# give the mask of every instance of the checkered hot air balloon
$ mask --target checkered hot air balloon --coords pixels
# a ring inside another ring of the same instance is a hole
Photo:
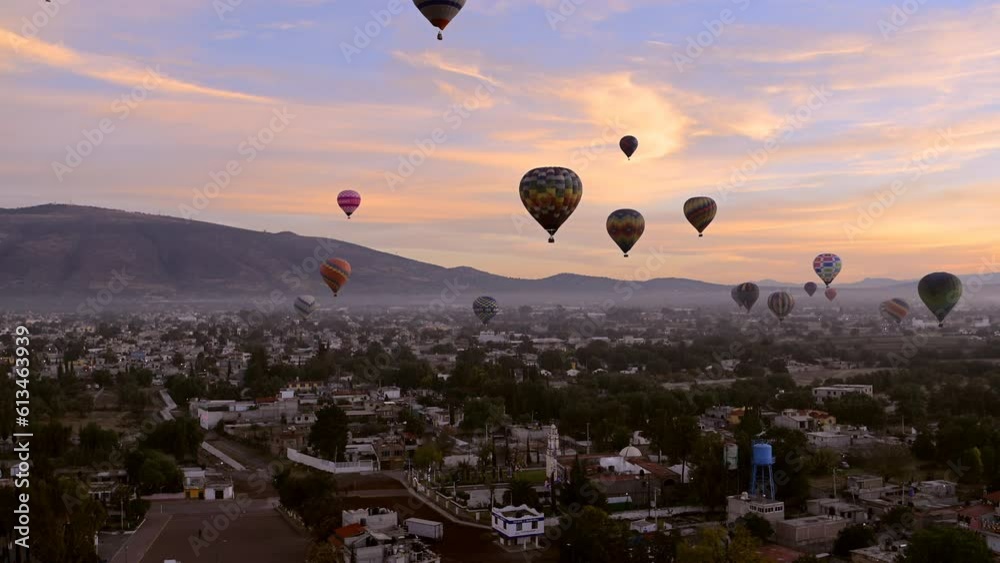
[[[352,214],[357,210],[361,202],[361,197],[359,193],[353,190],[344,190],[338,194],[337,203],[350,220]]]
[[[945,272],[936,272],[923,276],[918,285],[918,294],[926,306],[939,321],[939,327],[943,327],[943,321],[959,301],[962,295],[963,289],[961,280],[955,275]]]
[[[342,259],[329,259],[320,267],[320,272],[324,281],[336,296],[341,288],[346,284],[351,274],[351,267],[349,263]]]
[[[643,234],[645,225],[644,218],[638,211],[631,209],[620,209],[611,213],[608,218],[606,224],[607,231],[610,237],[623,252],[625,257],[628,257],[628,253]]]
[[[480,296],[473,302],[473,310],[475,314],[482,322],[485,326],[499,311],[499,307],[497,302],[494,298],[487,296]]]
[[[437,37],[439,41],[443,39],[443,34],[441,33],[460,11],[464,6],[467,0],[414,0],[414,4],[429,22],[440,30]]]
[[[294,303],[294,308],[302,320],[306,320],[316,309],[317,305],[315,297],[311,295],[304,295],[297,297]]]
[[[817,256],[814,260],[814,270],[821,280],[825,283],[828,288],[835,278],[840,272],[842,267],[842,262],[839,256],[831,253],[825,253]]]
[[[909,304],[904,300],[900,298],[894,298],[880,303],[879,309],[881,314],[886,320],[901,324],[909,312],[910,308]]]
[[[549,243],[554,243],[554,234],[575,210],[582,198],[582,182],[577,174],[570,169],[559,167],[543,167],[530,170],[523,177],[520,183],[519,192],[522,202],[529,213],[549,234]]]
[[[792,296],[788,293],[784,291],[779,291],[771,294],[768,299],[768,306],[771,311],[778,319],[780,323],[793,310],[795,302]]]
[[[715,218],[717,211],[717,206],[715,201],[711,198],[703,196],[689,198],[685,203],[683,209],[684,214],[691,225],[695,227],[699,234],[699,238],[703,236],[703,232]]]

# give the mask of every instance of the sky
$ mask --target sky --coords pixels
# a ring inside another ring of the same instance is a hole
[[[20,0],[0,6],[0,119],[7,130],[0,153],[0,207],[71,203],[186,217],[244,228],[334,238],[449,267],[467,266],[511,277],[536,278],[567,272],[630,279],[674,276],[729,284],[758,279],[816,281],[811,259],[829,251],[843,258],[842,282],[877,277],[912,279],[933,271],[975,273],[996,260],[1000,178],[1000,4],[986,1],[879,0],[471,0],[445,31],[443,42],[410,0],[93,0]],[[583,181],[583,201],[550,243],[519,201],[518,184],[526,171],[541,166],[567,166]],[[638,209],[646,218],[646,232],[626,259],[604,230],[607,215],[619,208]],[[712,196],[720,210],[702,239],[684,219],[682,203],[693,196]],[[335,196],[344,188],[360,191],[363,203],[350,221],[338,209]],[[639,149],[629,161],[617,147],[621,135],[637,136]]]

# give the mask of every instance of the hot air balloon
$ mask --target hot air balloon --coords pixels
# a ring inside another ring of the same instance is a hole
[[[880,303],[879,309],[881,314],[886,320],[893,321],[897,324],[901,323],[909,313],[909,304],[904,300],[900,298],[894,298]]]
[[[793,309],[795,303],[793,297],[788,293],[784,291],[779,291],[771,294],[768,299],[768,307],[778,319],[780,323]]]
[[[341,288],[346,284],[351,274],[351,267],[349,263],[342,259],[329,259],[321,266],[320,270],[323,280],[330,288],[336,296]]]
[[[751,309],[759,297],[759,287],[755,284],[751,282],[746,282],[736,286],[734,293],[734,297],[737,301],[737,303],[749,313]]]
[[[643,216],[637,211],[630,209],[620,209],[611,213],[608,217],[606,224],[607,231],[612,240],[616,243],[623,252],[625,257],[628,257],[628,252],[643,234],[645,224]]]
[[[415,5],[429,22],[440,30],[437,37],[439,41],[443,39],[443,34],[441,33],[465,5],[466,0],[414,0]]]
[[[302,295],[297,297],[294,303],[294,308],[302,320],[306,320],[313,312],[317,306],[315,297],[310,295]]]
[[[487,296],[480,296],[473,302],[473,310],[475,314],[482,322],[485,326],[499,311],[499,307],[497,302],[494,298]]]
[[[829,287],[832,282],[842,269],[842,261],[837,255],[829,253],[825,253],[817,256],[814,260],[814,270],[821,280]]]
[[[549,243],[554,243],[554,235],[560,227],[574,211],[582,198],[582,183],[578,175],[570,169],[559,167],[543,167],[530,170],[523,177],[520,183],[519,191],[522,202],[530,214],[549,234]]]
[[[346,214],[349,220],[355,210],[360,206],[361,200],[360,194],[358,192],[351,190],[344,190],[338,194],[337,201],[339,206]]]
[[[734,301],[738,306],[742,308],[742,306],[740,301],[737,295],[737,286],[734,286],[731,290],[731,296]]]
[[[684,214],[691,225],[695,227],[699,234],[699,238],[703,236],[703,232],[715,218],[717,210],[717,206],[715,201],[708,197],[701,196],[691,198],[686,201],[683,208]]]
[[[953,274],[942,272],[936,272],[923,276],[918,285],[918,294],[926,306],[939,321],[939,327],[943,327],[943,321],[960,299],[963,291],[961,280]]]
[[[634,154],[638,147],[638,141],[636,137],[628,135],[621,138],[619,145],[621,149],[630,161],[630,157]]]
[[[837,290],[833,288],[829,288],[825,290],[824,294],[827,298],[828,300],[832,302],[834,300],[837,295]]]
[[[807,282],[804,286],[804,288],[806,292],[810,297],[815,293],[817,289],[817,285],[813,282]]]

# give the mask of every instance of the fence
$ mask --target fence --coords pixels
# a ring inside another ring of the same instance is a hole
[[[317,458],[303,454],[292,448],[287,448],[287,456],[289,460],[304,465],[329,473],[340,474],[371,472],[378,470],[373,461],[341,462],[333,462]]]

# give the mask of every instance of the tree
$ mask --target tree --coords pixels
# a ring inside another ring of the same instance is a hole
[[[560,561],[576,563],[614,563],[619,561],[627,548],[626,541],[628,535],[625,523],[614,520],[605,512],[592,506],[584,506],[578,514],[570,513],[562,517],[560,527],[567,532],[562,535],[560,549]]]
[[[903,563],[990,563],[994,560],[991,552],[984,539],[975,532],[959,528],[933,526],[915,532],[902,560]]]
[[[421,469],[426,469],[441,462],[443,458],[441,450],[433,443],[428,442],[418,447],[414,453],[414,465]]]
[[[344,458],[347,442],[348,420],[345,412],[335,405],[329,405],[316,412],[316,420],[311,429],[308,439],[309,445],[327,459],[334,461],[340,461]]]
[[[563,505],[571,509],[575,506],[595,506],[603,509],[607,502],[605,495],[598,489],[597,485],[588,479],[582,463],[577,456],[570,473],[569,482],[563,484],[561,501]]]
[[[519,506],[523,504],[535,508],[540,508],[540,503],[538,495],[531,483],[521,478],[515,477],[510,483],[510,488],[505,494],[504,500],[506,505]]]
[[[172,455],[175,459],[183,461],[187,460],[196,461],[202,443],[204,439],[204,432],[199,423],[194,418],[186,416],[166,421],[156,426],[142,442],[145,447],[155,449]]]
[[[738,524],[744,526],[751,535],[762,541],[768,540],[774,533],[773,528],[770,522],[757,514],[753,513],[749,513],[737,520]]]
[[[126,469],[130,482],[136,485],[141,494],[154,494],[168,492],[180,492],[183,488],[183,475],[173,458],[157,450],[147,449],[141,449],[130,452],[126,459]]]
[[[840,557],[849,558],[852,550],[865,548],[875,545],[876,540],[874,528],[860,524],[855,524],[842,529],[838,535],[833,547],[833,553]]]
[[[904,469],[908,467],[913,458],[908,448],[904,446],[891,446],[876,448],[870,453],[865,460],[865,464],[874,472],[883,478],[886,482],[897,479],[902,478]]]
[[[689,458],[694,452],[701,435],[696,418],[692,416],[669,416],[665,415],[662,424],[654,428],[655,432],[652,437],[653,443],[671,458],[680,461],[682,465],[681,482],[686,481],[686,470]]]

